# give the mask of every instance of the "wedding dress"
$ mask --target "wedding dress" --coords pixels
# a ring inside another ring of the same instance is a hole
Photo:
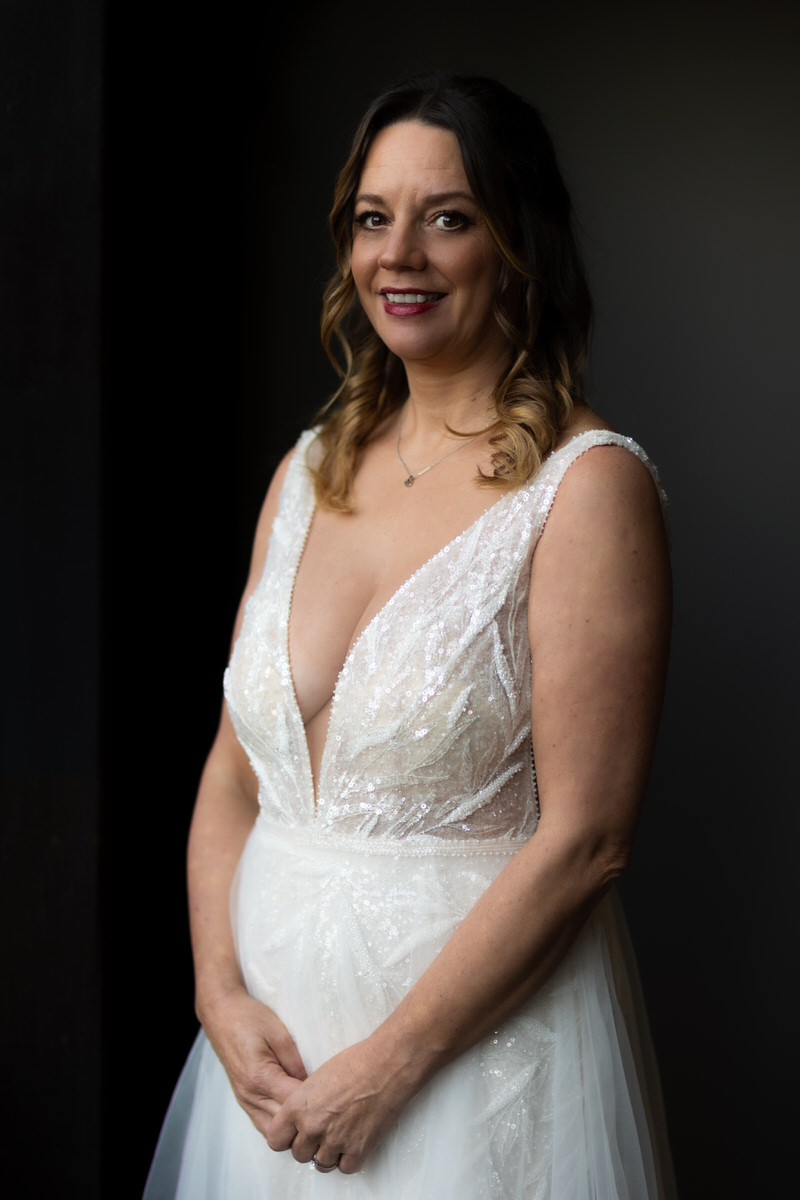
[[[367,1036],[391,1011],[436,955],[476,900],[524,842],[535,836],[539,810],[530,731],[531,668],[527,621],[530,562],[562,477],[578,456],[598,446],[623,446],[655,471],[638,445],[614,433],[590,430],[551,455],[528,485],[502,495],[474,523],[416,571],[378,612],[351,648],[336,685],[316,794],[291,672],[288,627],[293,585],[316,503],[305,457],[317,450],[314,432],[304,433],[289,466],[261,580],[249,601],[224,682],[228,709],[259,781],[260,814],[242,856],[233,890],[232,917],[241,969],[250,993],[274,1009],[289,1028],[309,1072],[341,1049]],[[325,1174],[271,1149],[238,1106],[221,1065],[201,1033],[175,1092],[148,1183],[145,1200],[666,1200],[674,1195],[657,1082],[635,974],[615,898],[605,897],[550,980],[514,1017],[440,1073],[420,1093],[358,1175]]]

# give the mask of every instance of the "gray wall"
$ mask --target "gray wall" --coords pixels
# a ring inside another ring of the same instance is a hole
[[[795,1121],[775,1100],[798,1073],[788,975],[797,821],[788,759],[796,717],[796,526],[798,170],[797,6],[769,1],[495,3],[477,10],[420,4],[340,10],[316,1],[274,18],[246,0],[206,17],[180,6],[107,6],[102,54],[100,5],[84,0],[6,6],[2,314],[8,532],[14,566],[4,596],[10,682],[3,741],[4,903],[14,966],[4,987],[4,1051],[14,1082],[5,1099],[16,1132],[2,1153],[28,1163],[29,1194],[137,1197],[168,1096],[194,1031],[182,885],[183,853],[194,788],[217,716],[220,678],[255,516],[272,468],[332,386],[316,337],[319,300],[331,263],[325,224],[331,188],[356,118],[376,90],[405,72],[439,66],[496,75],[544,110],[581,216],[598,311],[592,372],[595,405],[656,458],[671,501],[676,587],[675,643],[662,734],[634,864],[622,885],[659,1049],[683,1200],[779,1195]],[[34,1155],[46,1126],[52,1153]],[[105,1157],[101,1190],[97,1162],[101,1131]],[[101,1048],[103,1123],[97,1113]]]

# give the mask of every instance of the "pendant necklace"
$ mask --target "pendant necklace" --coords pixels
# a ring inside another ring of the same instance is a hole
[[[404,486],[411,487],[414,481],[432,469],[447,458],[464,448],[492,428],[496,421],[474,435],[468,438],[443,455],[428,466],[414,474],[402,457],[400,450],[400,442],[402,426],[402,413],[398,425],[398,430],[396,442],[396,452],[399,460],[404,469],[408,474],[404,481]]]

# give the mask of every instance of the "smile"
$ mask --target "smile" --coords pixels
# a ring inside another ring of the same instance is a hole
[[[381,294],[386,301],[393,304],[412,305],[430,303],[443,297],[444,293],[422,292],[404,292],[384,291]]]

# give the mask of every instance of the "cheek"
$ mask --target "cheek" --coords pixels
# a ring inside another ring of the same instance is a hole
[[[464,284],[464,293],[469,298],[470,306],[476,316],[486,317],[492,310],[499,277],[499,266],[494,260],[484,261],[475,263],[473,269],[465,279]]]
[[[351,249],[350,262],[351,271],[356,287],[360,290],[368,285],[372,272],[371,257],[366,247],[356,238]]]
[[[369,319],[370,323],[374,323],[374,314],[373,309],[375,300],[373,292],[372,283],[374,276],[374,268],[370,260],[369,255],[364,252],[363,248],[359,251],[354,243],[351,253],[350,264],[350,270],[357,297],[362,309]]]
[[[462,253],[452,264],[453,275],[459,279],[463,286],[470,286],[483,292],[494,289],[500,274],[500,260],[493,247],[491,249],[480,244],[470,246],[468,253]]]

